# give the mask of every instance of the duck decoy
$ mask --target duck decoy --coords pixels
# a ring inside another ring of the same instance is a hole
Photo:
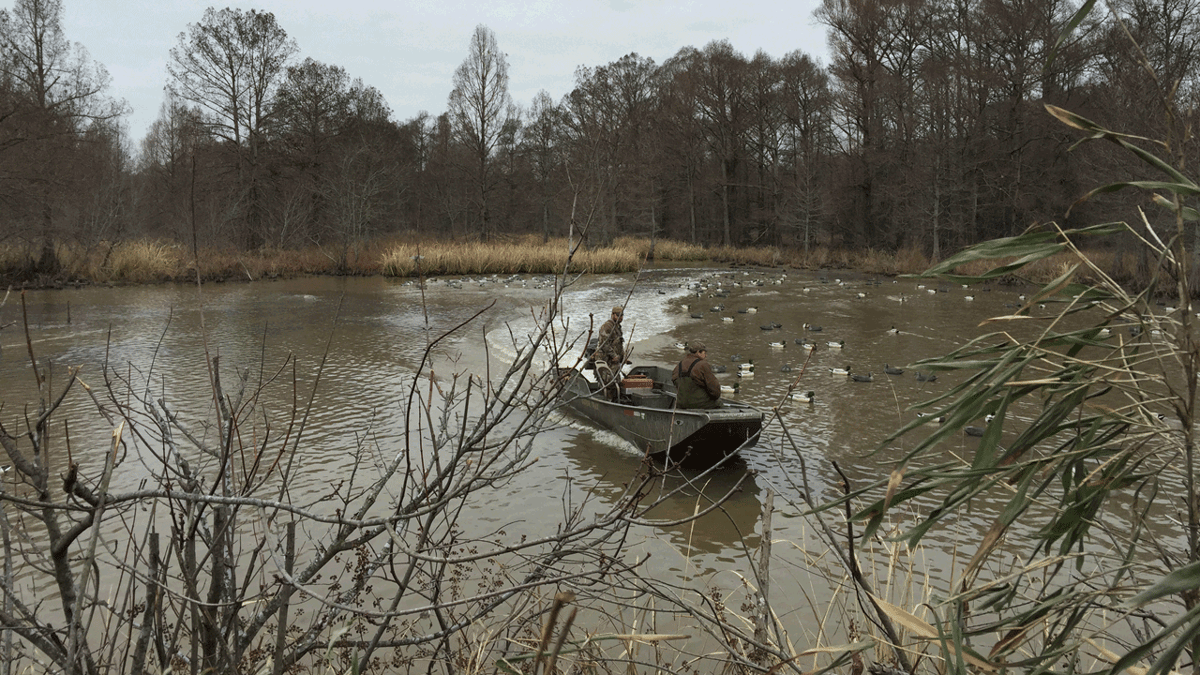
[[[747,313],[747,309],[743,308],[737,310],[737,313],[741,314],[745,314]]]
[[[887,331],[887,333],[893,335],[897,335],[901,332],[899,330],[896,326],[891,326]]]
[[[903,369],[892,367],[888,364],[885,364],[884,369],[885,374],[890,375],[903,375]]]
[[[964,428],[964,433],[968,436],[976,437],[980,437],[984,435],[985,430],[983,428],[974,426],[968,426]]]
[[[916,377],[919,382],[935,382],[937,379],[937,375],[932,373],[928,374],[923,373],[919,371],[916,373]]]
[[[838,340],[836,341],[831,341],[827,342],[827,346],[831,349],[843,349],[845,340]]]
[[[771,331],[775,329],[775,326],[772,324],[765,324],[760,326],[760,329],[764,331]]]
[[[757,313],[758,310],[757,307],[750,307],[746,308],[746,312],[752,314]]]
[[[836,375],[850,375],[851,373],[850,367],[848,365],[843,367],[832,367],[829,369],[831,374]]]
[[[946,415],[942,415],[937,417],[934,421],[939,425],[944,423],[946,419]],[[917,415],[920,418],[928,416],[928,414],[923,412],[918,412]]]
[[[824,328],[821,326],[816,326],[806,323],[802,325],[805,330],[812,332],[821,332]]]
[[[866,383],[873,382],[873,371],[865,375],[857,374],[852,374],[851,377],[855,382],[861,382]]]
[[[781,349],[785,348],[785,344],[781,341],[774,342],[768,343],[768,347],[774,349]]]
[[[963,298],[967,301],[972,301],[975,299],[973,295],[967,295]]]
[[[796,392],[790,395],[790,398],[797,403],[809,404],[813,403],[816,394],[812,391],[802,393]]]
[[[744,360],[741,354],[735,354],[730,357],[730,361],[734,363],[739,363]]]
[[[793,368],[790,364],[785,364],[780,368],[780,372],[789,373],[787,372],[792,372]]]
[[[797,338],[793,341],[796,345],[800,345],[802,346],[808,344],[808,340],[805,338]]]
[[[679,349],[686,349],[688,343],[680,341],[676,341],[673,346]]]
[[[752,369],[740,369],[737,373],[737,377],[742,378],[753,378],[756,372]]]
[[[701,313],[691,313],[690,316],[693,319],[701,319],[703,318],[703,314]]]
[[[724,394],[736,394],[740,384],[736,382],[731,385],[721,385],[721,392]]]
[[[717,365],[712,365],[712,369],[714,373],[726,373],[728,368],[724,365]]]
[[[724,306],[723,304],[719,304],[710,308],[710,312],[714,312],[714,313],[723,311],[724,310]]]
[[[722,318],[723,323],[724,322],[733,322],[735,318],[728,316]]]

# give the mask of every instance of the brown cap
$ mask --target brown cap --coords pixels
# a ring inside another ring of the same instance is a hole
[[[698,341],[690,341],[687,345],[688,351],[691,353],[698,353],[702,351],[706,351],[706,346],[702,342]]]
[[[619,315],[623,315],[623,307],[619,306],[614,306],[612,309],[612,313],[615,314]]]

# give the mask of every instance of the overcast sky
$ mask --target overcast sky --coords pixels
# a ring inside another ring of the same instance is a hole
[[[537,0],[528,2],[443,0],[265,0],[260,2],[173,0],[64,0],[64,29],[67,39],[83,44],[93,59],[105,65],[112,79],[109,96],[127,101],[133,111],[128,120],[131,141],[138,145],[156,116],[163,99],[169,53],[189,24],[199,22],[207,6],[250,8],[273,12],[279,24],[299,44],[298,56],[340,66],[383,93],[397,121],[407,121],[422,111],[435,115],[445,112],[454,70],[463,62],[474,27],[482,23],[493,31],[508,59],[511,96],[525,107],[544,88],[556,102],[573,88],[576,67],[606,65],[633,51],[660,64],[686,46],[700,48],[714,40],[726,39],[749,59],[760,49],[775,59],[797,49],[827,63],[824,29],[814,23],[812,14],[821,0],[698,0],[691,2],[661,2],[656,0],[564,1]]]

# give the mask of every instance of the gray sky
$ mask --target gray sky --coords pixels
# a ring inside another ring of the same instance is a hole
[[[398,121],[407,121],[423,110],[435,115],[445,111],[454,71],[464,59],[474,27],[482,23],[492,30],[509,61],[510,92],[515,102],[528,106],[536,93],[544,88],[556,102],[573,88],[576,67],[605,65],[633,51],[660,64],[686,45],[701,48],[712,40],[726,39],[749,59],[760,49],[775,59],[797,49],[827,63],[824,28],[816,25],[811,15],[821,0],[697,0],[690,2],[663,2],[656,0],[480,2],[457,0],[267,0],[261,2],[173,0],[64,0],[64,29],[67,39],[83,44],[93,59],[105,65],[112,79],[109,96],[126,100],[133,110],[128,122],[131,142],[139,144],[162,105],[169,52],[189,23],[199,22],[207,6],[250,8],[273,12],[282,28],[298,42],[300,56],[339,66],[382,92]]]

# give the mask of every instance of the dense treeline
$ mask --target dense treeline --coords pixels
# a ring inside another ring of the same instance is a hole
[[[24,274],[55,274],[62,245],[98,251],[127,238],[161,238],[200,248],[283,249],[317,245],[343,268],[369,240],[392,235],[489,240],[516,234],[564,236],[572,218],[589,223],[589,241],[600,244],[624,234],[669,238],[704,245],[917,249],[935,258],[966,243],[1020,231],[1033,222],[1064,219],[1069,206],[1101,177],[1138,177],[1134,168],[1096,148],[1071,154],[1069,134],[1043,111],[1043,104],[1056,104],[1135,135],[1162,137],[1166,100],[1196,110],[1200,0],[1121,0],[1064,44],[1054,44],[1079,5],[1065,0],[824,0],[815,18],[828,29],[829,64],[819,63],[799,48],[779,58],[739,53],[726,41],[685,48],[661,64],[635,54],[576,72],[576,88],[557,102],[544,92],[525,105],[508,95],[508,67],[496,36],[483,25],[474,32],[444,113],[396,121],[379,91],[334,65],[307,58],[269,11],[211,8],[182,34],[170,54],[166,99],[146,137],[135,142],[122,134],[123,104],[106,96],[107,73],[61,33],[61,0],[19,0],[2,16],[3,66],[0,83],[0,234],[10,250],[24,251]],[[1159,78],[1135,65],[1131,36],[1138,42]],[[1096,219],[1101,200],[1071,216]]]

